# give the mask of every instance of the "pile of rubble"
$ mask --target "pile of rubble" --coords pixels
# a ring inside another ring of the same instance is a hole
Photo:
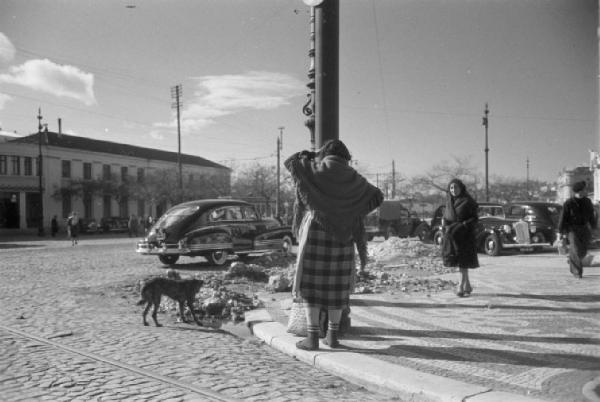
[[[205,283],[197,297],[195,311],[202,317],[204,325],[218,328],[225,320],[240,321],[244,319],[244,312],[262,306],[255,293],[252,297],[245,295],[245,290],[280,292],[290,292],[293,281],[295,262],[295,256],[281,253],[274,253],[253,259],[251,264],[240,260],[234,261],[226,272],[198,275]],[[456,269],[443,267],[439,247],[416,240],[392,237],[383,242],[369,245],[368,254],[368,262],[365,275],[358,275],[355,284],[355,293],[410,292],[423,292],[430,293],[455,288],[456,282],[435,277],[435,275],[452,272]],[[177,313],[178,309],[177,304],[168,298],[163,298],[160,309],[163,312]],[[177,277],[177,272],[170,270],[168,276]]]

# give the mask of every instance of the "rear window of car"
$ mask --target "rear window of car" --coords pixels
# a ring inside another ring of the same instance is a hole
[[[194,214],[200,208],[197,206],[191,206],[178,208],[173,209],[161,217],[157,223],[157,225],[161,227],[173,225],[171,224],[178,222],[183,219]]]

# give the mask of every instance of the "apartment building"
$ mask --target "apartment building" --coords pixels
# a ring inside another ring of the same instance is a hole
[[[71,211],[78,211],[81,217],[98,221],[106,217],[149,216],[157,217],[176,202],[173,198],[154,197],[146,183],[151,178],[164,177],[163,190],[177,185],[179,168],[178,153],[46,131],[23,137],[0,137],[0,233],[19,231],[37,232],[41,221],[47,234],[52,217],[56,216],[62,225]],[[193,194],[200,198],[211,198],[228,196],[230,192],[231,169],[198,156],[181,153],[180,158],[183,186],[187,194]]]

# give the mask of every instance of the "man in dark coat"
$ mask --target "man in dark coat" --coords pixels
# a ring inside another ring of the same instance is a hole
[[[595,211],[591,201],[586,195],[586,181],[581,181],[576,183],[572,186],[573,196],[564,202],[558,225],[558,231],[562,237],[567,237],[569,244],[569,253],[568,260],[571,274],[577,278],[582,278],[583,272],[583,266],[582,259],[586,256],[591,238],[591,229],[596,228],[597,223],[597,219]]]

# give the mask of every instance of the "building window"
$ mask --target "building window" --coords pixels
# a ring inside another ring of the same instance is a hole
[[[0,175],[7,175],[7,156],[5,155],[0,155]]]
[[[85,192],[83,196],[84,217],[85,218],[90,220],[93,216],[93,206],[92,199],[93,201],[92,194],[89,192]]]
[[[110,180],[111,178],[111,166],[106,164],[104,165],[103,166],[103,180]]]
[[[138,168],[137,171],[137,181],[138,183],[142,183],[144,182],[145,172],[143,168]]]
[[[62,163],[62,177],[65,178],[70,178],[71,176],[71,161],[63,160]]]
[[[92,178],[92,164],[90,163],[84,162],[83,165],[83,176],[84,180],[91,180]]]
[[[20,163],[20,157],[18,156],[12,156],[11,158],[12,170],[12,174],[15,175],[19,175],[21,174]]]
[[[194,181],[194,175],[190,173],[188,177],[188,181],[189,185],[193,185]]]
[[[119,202],[119,216],[122,217],[127,217],[129,216],[128,203],[128,197],[122,197]]]
[[[127,182],[128,171],[128,167],[124,166],[122,166],[121,169],[121,181],[123,182]]]
[[[24,157],[24,175],[27,176],[32,176],[33,172],[33,167],[32,158],[30,157]]]
[[[143,199],[138,199],[137,203],[138,205],[137,209],[138,213],[138,216],[143,217],[145,214],[145,200]]]
[[[37,176],[41,176],[41,160],[39,156],[35,158],[36,164],[36,174]]]
[[[103,197],[103,217],[105,217],[107,218],[112,216],[111,203],[111,197],[110,195],[106,195],[104,196]]]

